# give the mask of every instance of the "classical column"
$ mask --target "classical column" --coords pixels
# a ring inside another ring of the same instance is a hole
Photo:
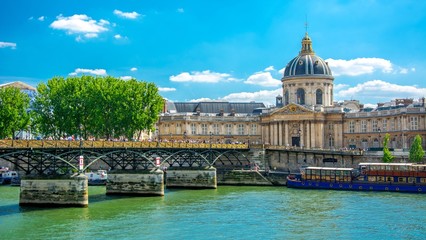
[[[311,143],[311,147],[317,148],[318,147],[316,143],[316,137],[315,122],[313,121],[310,122],[311,128],[311,134],[310,136],[312,145]]]
[[[304,142],[305,137],[304,136],[305,132],[304,130],[304,126],[303,122],[301,122],[299,128],[300,126],[299,131],[300,143],[300,147],[304,147],[307,145]]]
[[[311,134],[310,127],[311,125],[309,120],[306,125],[307,131],[306,135],[307,137],[306,146],[308,149],[311,148],[311,136],[310,138]]]
[[[288,138],[289,139],[288,135],[289,129],[288,125],[288,121],[286,121],[285,124],[285,129],[284,138],[284,142],[285,146],[288,146],[289,144]]]
[[[318,125],[318,134],[319,132],[317,139],[318,147],[322,148],[326,147],[324,145],[324,122],[320,122]]]

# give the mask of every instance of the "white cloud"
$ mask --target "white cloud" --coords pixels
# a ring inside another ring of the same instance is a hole
[[[245,102],[252,101],[261,102],[268,106],[273,105],[275,105],[275,97],[279,95],[282,95],[282,90],[283,89],[279,88],[274,90],[269,91],[267,90],[263,90],[256,92],[248,92],[232,93],[222,98],[221,99],[221,100],[225,100],[231,102]]]
[[[57,19],[50,24],[50,27],[54,29],[63,30],[67,32],[67,34],[75,34],[79,35],[76,38],[77,41],[82,40],[82,36],[89,38],[94,38],[98,37],[98,34],[109,30],[106,26],[110,24],[108,21],[102,19],[98,21],[94,20],[86,15],[82,14],[76,14],[69,17],[65,17],[61,15],[57,16]]]
[[[41,16],[37,19],[40,21],[44,21],[45,20],[45,16]]]
[[[182,8],[178,8],[177,11],[179,13],[184,13],[184,9]]]
[[[230,81],[235,80],[235,78],[231,78],[231,74],[221,73],[211,72],[210,70],[206,70],[201,72],[197,71],[192,71],[191,73],[185,72],[179,74],[175,76],[170,76],[170,80],[174,82],[188,82],[207,83],[215,83],[223,81]]]
[[[349,87],[349,85],[345,84],[334,84],[334,91],[336,91]]]
[[[113,38],[117,39],[121,39],[123,37],[119,34],[117,34],[113,36],[115,37]]]
[[[330,58],[325,60],[330,67],[334,76],[346,75],[351,76],[356,76],[365,74],[369,74],[374,72],[380,70],[384,73],[393,73],[393,67],[392,63],[388,60],[379,58],[358,58],[350,60],[345,60],[339,59],[335,60]]]
[[[258,72],[248,77],[248,79],[243,83],[254,85],[258,85],[266,87],[276,87],[281,85],[281,81],[273,78],[270,72]]]
[[[279,88],[274,90],[269,91],[267,90],[263,90],[256,92],[248,92],[232,93],[228,95],[218,99],[202,98],[190,100],[190,102],[215,101],[219,101],[238,102],[251,102],[249,101],[261,102],[265,104],[266,106],[270,106],[275,105],[275,97],[279,95],[282,95],[282,90],[283,89]]]
[[[74,76],[80,74],[87,74],[100,75],[104,76],[107,75],[106,70],[104,69],[88,69],[76,68],[74,72],[70,73],[69,74],[69,75]]]
[[[371,80],[346,89],[341,90],[336,93],[336,97],[343,99],[353,98],[355,97],[359,99],[368,98],[379,99],[383,99],[387,100],[397,98],[418,98],[426,96],[426,88],[420,88],[416,86],[409,86],[399,85],[387,82],[380,80]]]
[[[274,66],[270,66],[266,68],[265,67],[264,71],[274,71],[274,69],[275,71]]]
[[[134,77],[130,76],[122,76],[119,78],[126,81],[129,80],[130,80]]]
[[[16,45],[18,44],[11,42],[0,42],[0,48],[8,48],[8,47],[12,49],[16,49]]]
[[[89,38],[94,38],[98,37],[98,34],[96,33],[88,33],[84,34],[84,37]]]
[[[139,70],[135,67],[133,67],[129,70],[133,72]]]
[[[169,92],[176,91],[176,89],[174,88],[164,87],[160,87],[157,89],[161,92]]]
[[[285,68],[285,67],[281,69],[278,71],[282,76],[284,74]]]
[[[135,19],[139,17],[140,15],[140,14],[134,11],[132,12],[123,12],[119,10],[116,9],[112,12],[116,15],[127,19]]]

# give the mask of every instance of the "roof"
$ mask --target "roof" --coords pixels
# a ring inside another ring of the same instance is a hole
[[[285,67],[283,79],[298,77],[314,76],[325,77],[330,79],[334,79],[331,71],[327,63],[320,57],[316,55],[312,48],[312,42],[307,33],[302,40],[302,48],[298,55],[289,62]]]
[[[36,88],[33,87],[25,83],[18,81],[14,82],[13,82],[2,84],[0,84],[0,88],[7,87],[15,87],[19,89],[24,90],[36,91]]]
[[[232,103],[228,102],[168,102],[167,104],[168,110],[176,111],[176,113],[198,113],[196,112],[205,113],[230,113],[249,114],[253,113],[254,110],[260,108],[265,108],[265,105],[263,103],[249,102],[236,102]]]
[[[334,170],[343,171],[341,170],[346,171],[351,171],[355,169],[351,168],[340,168],[324,167],[307,167],[304,169],[320,170]]]

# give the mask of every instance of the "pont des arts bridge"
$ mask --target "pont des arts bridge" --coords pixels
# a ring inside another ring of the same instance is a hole
[[[106,190],[106,194],[133,195],[164,195],[164,187],[172,187],[195,188],[217,188],[217,176],[219,172],[222,179],[227,178],[229,185],[242,179],[241,174],[231,177],[234,170],[254,175],[253,181],[262,180],[262,175],[257,171],[248,170],[253,168],[252,155],[247,144],[225,144],[162,142],[127,142],[105,141],[31,140],[0,140],[0,160],[10,162],[15,170],[19,171],[21,178],[19,205],[59,206],[88,206],[88,180],[84,172],[98,168],[102,166],[109,170]]]
[[[84,172],[101,168],[109,170],[106,190],[107,194],[151,196],[163,196],[165,186],[169,188],[177,187],[182,188],[217,188],[217,183],[228,185],[284,185],[289,171],[296,170],[303,165],[310,165],[319,166],[330,163],[334,166],[346,166],[358,162],[362,154],[351,151],[335,151],[320,149],[285,148],[275,146],[236,144],[192,143],[168,142],[126,142],[104,141],[6,140],[0,140],[0,161],[12,163],[14,169],[19,171],[22,178],[20,196],[20,205],[57,206],[88,206],[88,181]]]

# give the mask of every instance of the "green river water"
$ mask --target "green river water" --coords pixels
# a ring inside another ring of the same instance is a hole
[[[49,209],[25,207],[19,207],[19,187],[0,186],[0,239],[187,239],[426,239],[426,194],[417,194],[312,190],[287,189],[286,187],[248,187],[220,186],[216,189],[204,190],[166,190],[164,197],[127,197],[105,196],[105,187],[89,187],[89,208],[63,208]]]

